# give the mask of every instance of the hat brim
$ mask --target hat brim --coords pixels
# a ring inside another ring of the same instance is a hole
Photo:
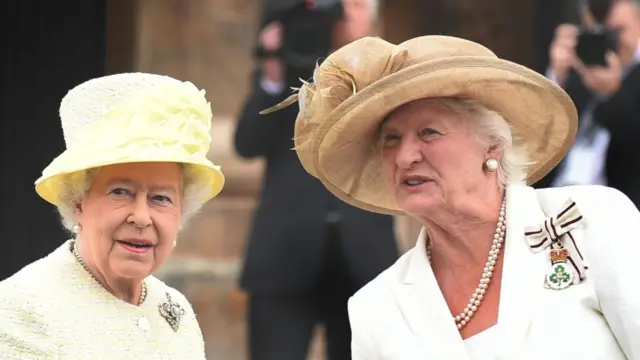
[[[473,99],[489,109],[500,113],[515,130],[514,142],[525,145],[532,164],[527,167],[527,184],[534,183],[546,175],[558,164],[568,151],[576,135],[578,120],[577,113],[572,101],[561,88],[541,75],[520,65],[497,58],[457,56],[423,63],[409,67],[386,77],[361,90],[334,109],[318,127],[313,146],[313,167],[316,171],[316,175],[331,192],[342,200],[357,207],[374,212],[393,215],[404,214],[397,206],[394,195],[389,190],[383,175],[381,159],[375,138],[380,124],[384,117],[402,105],[419,99],[438,97],[459,97]]]
[[[224,187],[225,178],[219,167],[203,156],[198,153],[192,154],[183,149],[176,148],[163,150],[155,147],[147,148],[140,146],[134,148],[130,146],[110,149],[103,149],[91,151],[84,151],[85,149],[78,148],[70,150],[68,149],[52,161],[52,163],[43,170],[43,175],[35,182],[36,192],[45,200],[57,206],[61,201],[60,196],[66,183],[66,175],[95,168],[112,165],[128,163],[161,162],[173,162],[191,166],[194,171],[194,176],[198,177],[197,182],[203,184],[209,184],[209,191],[203,193],[200,200],[203,204],[218,195]]]

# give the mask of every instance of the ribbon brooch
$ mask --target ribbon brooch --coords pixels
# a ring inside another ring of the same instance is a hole
[[[571,231],[583,225],[584,220],[575,202],[569,199],[555,216],[549,217],[539,226],[525,228],[525,235],[532,251],[538,253],[550,247],[549,255],[551,264],[545,278],[545,287],[556,290],[565,289],[574,284],[578,284],[586,278],[587,266],[584,265],[584,259],[578,248],[574,237]]]
[[[158,306],[160,314],[170,325],[174,332],[178,331],[181,319],[187,312],[176,302],[172,299],[169,293],[166,292],[167,300]]]

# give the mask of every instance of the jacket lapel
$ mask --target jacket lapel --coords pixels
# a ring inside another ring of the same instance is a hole
[[[467,360],[468,358],[463,342],[455,325],[435,278],[427,258],[425,249],[424,228],[420,233],[416,247],[412,250],[411,257],[403,277],[396,287],[395,291],[397,301],[406,321],[417,338],[418,342],[422,348],[422,354],[416,358],[427,359],[452,359]],[[425,357],[425,354],[438,354],[432,357]]]
[[[505,243],[504,267],[498,318],[498,353],[500,359],[517,359],[527,335],[538,299],[544,288],[544,277],[549,264],[545,251],[535,255],[529,248],[524,233],[525,227],[542,223],[546,216],[540,205],[535,188],[518,185],[512,185],[507,188],[507,212],[506,217],[507,231]],[[440,354],[433,359],[469,359],[464,344],[454,323],[426,256],[424,240],[425,232],[423,228],[420,234],[416,246],[412,251],[410,260],[403,276],[395,289],[397,301],[406,321],[416,336],[425,354]]]
[[[500,347],[498,351],[501,359],[517,359],[527,335],[531,323],[534,310],[544,287],[544,277],[547,269],[550,265],[545,252],[536,254],[531,251],[525,237],[525,227],[542,223],[546,217],[540,205],[535,188],[517,185],[510,185],[507,190],[506,220],[507,232],[506,236],[504,262],[499,310],[498,325],[500,339],[497,343]]]

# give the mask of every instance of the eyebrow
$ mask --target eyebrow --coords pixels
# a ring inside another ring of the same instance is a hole
[[[382,132],[386,124],[389,120],[389,116],[387,115],[382,119],[378,125],[376,133],[377,134],[379,135],[383,133]]]
[[[139,187],[139,182],[126,178],[113,178],[107,182],[107,186],[112,186],[116,184],[121,184],[130,186],[135,187]],[[151,185],[149,190],[155,191],[168,192],[172,192],[177,193],[179,189],[173,186],[165,185]]]

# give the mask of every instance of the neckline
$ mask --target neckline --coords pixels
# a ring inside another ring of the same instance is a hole
[[[467,344],[472,344],[483,340],[487,338],[488,337],[495,335],[497,332],[497,325],[494,325],[468,338],[462,340]]]
[[[72,268],[77,278],[82,279],[85,283],[84,287],[87,291],[100,296],[107,301],[112,301],[126,308],[136,310],[138,311],[146,308],[152,301],[154,292],[151,285],[150,276],[144,279],[147,285],[147,295],[145,300],[142,304],[138,305],[131,304],[115,296],[108,291],[78,262],[73,253],[72,246],[74,239],[69,239],[58,249],[64,262]]]

